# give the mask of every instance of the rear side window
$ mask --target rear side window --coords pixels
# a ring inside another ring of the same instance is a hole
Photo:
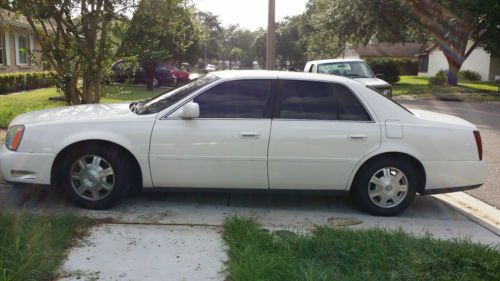
[[[237,81],[231,81],[222,83],[208,90],[194,99],[194,102],[198,103],[200,108],[200,118],[264,118],[266,114],[266,110],[269,96],[271,90],[272,80],[239,80]]]
[[[367,121],[370,121],[370,118],[368,114],[365,109],[360,102],[349,89],[341,85],[335,84],[334,87],[334,91],[337,97],[338,107],[339,120]]]
[[[280,80],[280,86],[279,109],[279,118],[286,119],[330,120],[371,121],[370,117],[362,105],[352,92],[344,86],[332,83],[294,80]]]

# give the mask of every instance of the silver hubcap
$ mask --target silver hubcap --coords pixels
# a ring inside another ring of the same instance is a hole
[[[400,204],[405,198],[408,193],[408,180],[405,174],[399,169],[392,167],[387,167],[377,171],[371,178],[368,187],[369,196],[372,202],[376,205],[383,208],[391,208]]]
[[[102,157],[95,155],[86,155],[81,157],[73,163],[70,173],[70,181],[73,189],[78,195],[85,199],[95,201],[100,200],[108,196],[114,188],[115,180],[114,172],[112,166]]]

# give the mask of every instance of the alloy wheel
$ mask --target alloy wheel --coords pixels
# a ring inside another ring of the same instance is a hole
[[[81,157],[74,162],[70,171],[70,183],[75,192],[81,197],[87,200],[96,201],[100,200],[108,196],[114,188],[115,182],[115,175],[112,167],[107,160],[97,155],[86,155]]]
[[[374,173],[368,184],[368,194],[371,201],[376,205],[383,208],[392,208],[398,206],[405,198],[408,193],[409,187],[409,182],[407,176],[399,169],[392,167],[385,167]]]

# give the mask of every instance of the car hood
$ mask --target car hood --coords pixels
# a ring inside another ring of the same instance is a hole
[[[450,125],[454,125],[464,127],[470,128],[475,130],[477,129],[475,125],[461,118],[451,115],[433,112],[431,111],[412,109],[408,109],[413,113],[419,118],[423,120],[430,121],[438,123],[442,123]]]
[[[366,85],[374,87],[391,87],[391,85],[385,81],[378,78],[355,78],[354,80],[358,81]]]
[[[132,112],[129,108],[129,103],[119,103],[117,104],[101,104],[81,105],[47,109],[43,110],[30,112],[17,116],[11,123],[11,125],[21,125],[45,122],[72,121],[83,121],[104,120],[130,118],[138,115]]]

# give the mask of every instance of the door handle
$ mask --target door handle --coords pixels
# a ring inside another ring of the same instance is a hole
[[[350,134],[348,137],[349,140],[359,140],[363,141],[367,139],[368,138],[367,135],[361,134]]]
[[[247,132],[242,132],[239,134],[241,138],[258,138],[260,134],[257,132],[245,131]]]

